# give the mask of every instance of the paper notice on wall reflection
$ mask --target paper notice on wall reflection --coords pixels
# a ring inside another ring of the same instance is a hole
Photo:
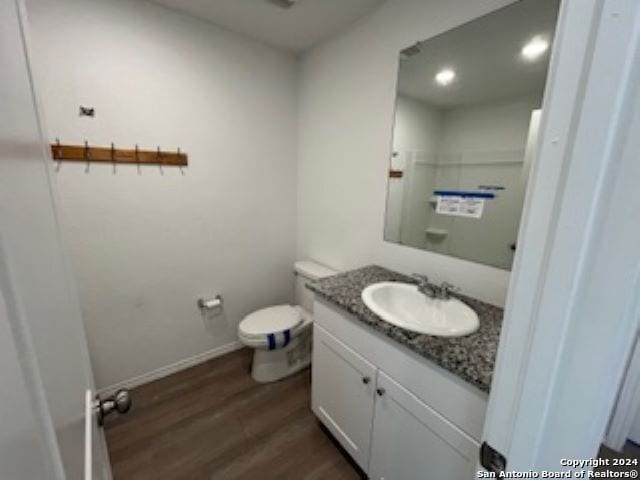
[[[445,215],[458,216],[470,218],[481,218],[484,209],[485,199],[481,198],[465,196],[450,196],[438,196],[436,208],[436,213]]]

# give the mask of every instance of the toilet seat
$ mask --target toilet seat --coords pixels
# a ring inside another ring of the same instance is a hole
[[[241,340],[245,345],[257,348],[265,348],[273,350],[287,346],[299,330],[310,323],[311,315],[299,306],[280,305],[260,309],[250,314],[242,320],[238,326],[238,334]]]

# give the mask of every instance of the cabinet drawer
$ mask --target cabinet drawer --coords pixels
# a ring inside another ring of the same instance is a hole
[[[316,415],[364,471],[368,468],[370,440],[374,405],[374,391],[376,379],[376,368],[370,363],[319,326],[314,325],[312,373],[312,409]]]

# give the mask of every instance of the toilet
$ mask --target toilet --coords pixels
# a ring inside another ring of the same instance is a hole
[[[253,312],[245,317],[238,325],[238,338],[246,346],[254,349],[251,375],[258,383],[266,383],[276,381],[294,373],[309,365],[311,360],[311,342],[313,314],[313,292],[306,287],[306,283],[336,274],[337,272],[327,267],[312,261],[299,261],[294,264],[296,305],[280,305],[267,307]]]

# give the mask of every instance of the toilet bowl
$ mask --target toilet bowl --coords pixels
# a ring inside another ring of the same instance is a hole
[[[300,261],[295,263],[294,268],[296,279],[296,305],[280,305],[267,307],[253,312],[245,317],[238,325],[238,338],[246,346],[254,349],[251,375],[257,382],[264,383],[276,381],[292,374],[309,365],[311,360],[311,342],[313,315],[313,293],[306,286],[307,282],[334,275],[336,271],[312,261]]]

